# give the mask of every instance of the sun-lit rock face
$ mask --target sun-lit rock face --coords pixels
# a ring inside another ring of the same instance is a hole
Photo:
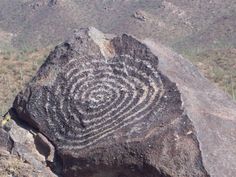
[[[26,122],[48,138],[56,148],[56,152],[62,161],[63,175],[70,177],[76,176],[87,177],[154,177],[195,176],[204,177],[209,176],[202,161],[200,146],[194,123],[187,113],[182,93],[177,78],[175,83],[171,81],[166,71],[162,72],[159,68],[159,60],[151,44],[146,45],[133,37],[125,34],[120,37],[105,34],[93,28],[79,30],[75,33],[74,37],[58,46],[51,53],[34,78],[16,98],[13,106],[19,118]],[[192,77],[185,73],[182,78]],[[174,76],[170,74],[173,80]]]

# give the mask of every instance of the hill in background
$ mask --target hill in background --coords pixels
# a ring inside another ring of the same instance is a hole
[[[136,36],[141,39],[146,38],[150,38],[172,48],[179,53],[193,61],[208,78],[214,81],[235,98],[236,90],[236,31],[236,24],[235,20],[236,16],[236,4],[234,0],[215,0],[203,1],[197,0],[193,1],[185,0],[147,0],[143,1],[139,0],[95,0],[91,1],[77,0],[1,0],[0,5],[1,9],[0,14],[0,33],[1,67],[0,80],[1,88],[0,103],[3,113],[11,103],[14,96],[19,90],[29,79],[49,52],[51,46],[61,42],[69,36],[73,30],[83,27],[93,26],[107,33],[117,34],[128,33]]]

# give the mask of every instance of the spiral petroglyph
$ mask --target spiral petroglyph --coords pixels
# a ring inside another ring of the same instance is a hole
[[[158,64],[158,60],[144,45],[126,34],[120,38],[114,38],[110,40],[106,39],[103,34],[93,29],[89,32],[85,34],[81,34],[72,40],[63,44],[52,53],[39,71],[31,85],[28,89],[30,93],[23,112],[19,107],[16,99],[15,104],[17,108],[18,114],[30,114],[31,121],[37,129],[40,129],[51,141],[55,141],[58,148],[66,150],[71,150],[76,151],[88,147],[102,141],[104,139],[114,136],[117,131],[132,126],[137,123],[144,122],[146,117],[156,111],[160,102],[164,90],[162,80],[157,68]],[[91,37],[95,32],[96,38]],[[23,118],[28,116],[22,115]],[[17,97],[21,100],[20,96]],[[83,40],[84,35],[86,36]]]
[[[80,149],[93,144],[119,129],[140,120],[150,113],[153,107],[158,104],[162,91],[162,84],[157,70],[153,67],[151,62],[132,57],[128,55],[121,55],[109,60],[97,60],[91,57],[84,58],[87,62],[81,64],[81,58],[76,58],[72,59],[67,64],[63,73],[59,74],[57,79],[61,82],[55,81],[49,90],[42,94],[41,97],[45,106],[45,111],[48,119],[46,119],[48,126],[54,132],[57,139],[61,142],[61,146],[67,149]]]

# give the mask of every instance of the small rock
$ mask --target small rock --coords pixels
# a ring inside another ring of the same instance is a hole
[[[132,16],[137,19],[142,21],[146,21],[147,20],[147,16],[145,12],[140,10],[139,10],[135,12]]]
[[[55,149],[53,145],[49,142],[47,138],[40,133],[38,133],[35,138],[35,143],[37,148],[39,152],[45,156],[47,161],[52,162],[54,161]]]

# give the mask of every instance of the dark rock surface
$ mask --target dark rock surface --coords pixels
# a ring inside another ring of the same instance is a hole
[[[39,142],[46,147],[46,156],[51,161],[55,160],[50,154],[52,146],[48,145],[49,141],[55,146],[57,155],[62,167],[62,175],[70,177],[174,177],[196,176],[200,177],[211,176],[232,176],[235,172],[236,160],[233,148],[236,144],[234,135],[236,131],[235,120],[236,122],[235,104],[199,74],[194,67],[179,56],[170,51],[147,40],[143,43],[128,35],[117,37],[110,35],[105,35],[94,28],[78,31],[73,38],[55,48],[25,90],[18,94],[15,100],[13,108],[19,118],[47,137],[39,138]],[[221,161],[222,167],[218,168]],[[222,149],[216,149],[216,145]],[[225,103],[224,107],[220,106]]]

